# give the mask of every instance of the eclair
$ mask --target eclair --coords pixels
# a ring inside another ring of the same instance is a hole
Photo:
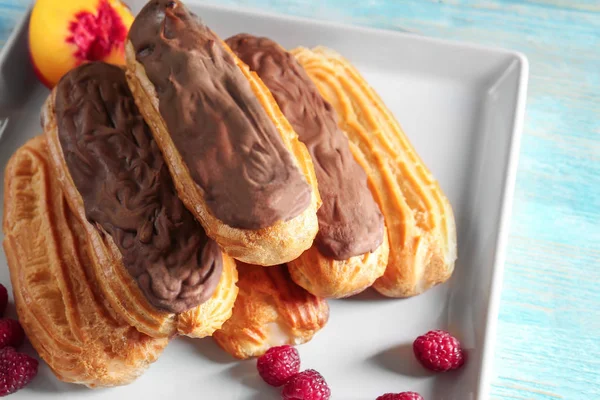
[[[3,246],[7,257],[17,313],[30,342],[41,357],[61,381],[96,387],[107,387],[130,383],[145,371],[159,356],[168,343],[168,338],[153,338],[141,333],[121,318],[103,298],[92,266],[93,262],[83,225],[69,208],[60,186],[54,175],[43,135],[29,141],[12,156],[5,170],[4,193]]]
[[[283,345],[297,345],[305,343],[312,339],[316,333],[324,327],[329,317],[329,307],[325,299],[314,296],[293,282],[285,265],[274,266],[269,268],[250,265],[238,262],[239,280],[238,284],[240,291],[234,307],[232,316],[212,337],[225,351],[237,358],[242,359],[261,356],[271,347]]]
[[[311,248],[288,264],[291,276],[300,285],[316,296],[331,298],[346,297],[360,292],[373,284],[385,271],[389,250],[383,217],[367,185],[366,175],[362,168],[354,159],[346,136],[338,126],[335,111],[322,97],[314,84],[293,55],[268,38],[261,38],[246,34],[240,34],[225,40],[232,51],[258,75],[271,92],[279,107],[298,135],[300,141],[305,144],[312,158],[317,178],[319,191],[323,203],[318,212],[319,231]]]
[[[231,51],[223,41],[177,0],[152,0],[140,11],[131,28],[126,45],[127,78],[137,104],[149,125],[166,161],[180,197],[204,227],[207,235],[215,240],[226,253],[239,260],[256,265],[276,265],[293,260],[311,246],[318,230],[317,213],[320,201],[315,174],[310,155],[280,111],[267,88]]]
[[[340,55],[329,49],[320,47],[315,49],[298,48],[292,52],[314,82],[322,95],[337,112],[341,129],[347,134],[355,158],[367,173],[370,188],[383,213],[389,237],[389,260],[384,274],[372,286],[386,297],[406,297],[413,296],[449,279],[452,274],[457,256],[455,222],[452,207],[436,180],[421,159],[396,120],[381,99],[354,67]]]
[[[217,243],[207,237],[201,226],[180,200],[162,155],[130,92],[123,69],[99,62],[81,65],[64,76],[48,98],[42,110],[42,121],[53,167],[71,209],[83,226],[86,233],[96,279],[110,306],[128,322],[142,332],[154,337],[170,336],[180,334],[196,337],[209,336],[229,318],[237,293],[237,272],[234,260],[222,252]]]

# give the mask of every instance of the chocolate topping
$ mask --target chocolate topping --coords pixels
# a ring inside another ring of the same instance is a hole
[[[278,221],[291,219],[302,213],[310,204],[312,191],[286,148],[279,133],[256,97],[249,83],[220,39],[179,1],[153,0],[144,7],[133,23],[129,36],[136,52],[137,61],[142,64],[149,79],[156,89],[160,111],[175,146],[181,155],[192,177],[202,191],[203,197],[213,215],[229,226],[245,229],[258,229],[271,226]]]
[[[90,223],[112,238],[122,255],[123,263],[151,304],[160,309],[176,313],[183,312],[208,300],[215,290],[221,275],[223,264],[221,251],[216,243],[208,238],[202,228],[178,197],[166,165],[156,143],[136,106],[126,81],[124,71],[117,67],[102,63],[92,63],[81,66],[67,74],[60,82],[57,88],[55,105],[59,139],[67,166],[75,185],[83,199],[86,216]]]
[[[318,212],[319,230],[315,243],[322,254],[338,260],[343,260],[373,251],[379,247],[383,240],[383,217],[368,188],[366,174],[354,159],[351,153],[347,137],[338,127],[335,111],[320,95],[316,87],[302,67],[293,56],[274,42],[266,38],[258,38],[244,33],[231,38],[226,41],[231,48],[252,70],[256,72],[273,94],[280,108],[310,152],[314,164],[323,204]]]

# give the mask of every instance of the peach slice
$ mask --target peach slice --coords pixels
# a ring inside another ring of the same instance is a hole
[[[31,15],[29,27],[29,50],[33,66],[40,80],[49,88],[55,86],[63,75],[80,64],[91,61],[103,61],[114,64],[124,64],[124,45],[133,17],[127,6],[119,0],[37,0]]]

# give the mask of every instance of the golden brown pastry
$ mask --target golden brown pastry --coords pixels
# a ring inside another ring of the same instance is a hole
[[[89,63],[70,71],[59,83],[44,106],[42,119],[52,163],[70,207],[82,223],[91,249],[92,265],[101,289],[113,309],[138,330],[154,337],[170,336],[178,333],[194,337],[209,336],[229,318],[237,294],[235,262],[221,251],[217,244],[206,236],[201,226],[179,199],[161,153],[137,108],[127,84],[123,69],[104,63]]]
[[[358,293],[370,286],[384,273],[387,263],[389,249],[382,215],[367,185],[366,174],[353,157],[346,136],[337,125],[337,117],[332,107],[322,98],[313,82],[293,56],[272,40],[245,34],[240,34],[225,40],[232,51],[258,75],[271,92],[278,105],[298,135],[300,141],[306,145],[313,161],[323,204],[318,211],[319,231],[312,247],[288,265],[292,278],[300,285],[316,296],[336,298],[345,297]]]
[[[252,264],[275,265],[293,260],[311,246],[318,229],[316,213],[320,203],[315,175],[310,155],[280,111],[268,90],[257,76],[251,73],[216,35],[185,8],[181,1],[151,0],[139,13],[130,30],[126,51],[128,81],[140,110],[151,127],[155,138],[164,155],[181,199],[203,225],[207,233],[232,257]]]
[[[31,140],[14,154],[6,167],[5,179],[3,231],[5,236],[3,244],[8,261],[16,306],[19,319],[30,341],[39,354],[61,380],[93,387],[122,385],[133,381],[160,355],[169,340],[165,338],[155,339],[141,333],[127,323],[104,301],[93,271],[91,256],[86,245],[85,230],[69,208],[58,183],[52,174],[44,138],[40,136]]]
[[[239,278],[238,284],[240,291],[234,308],[233,316],[212,336],[223,349],[235,357],[242,359],[260,356],[272,347],[286,344],[297,345],[307,342],[327,323],[329,315],[329,307],[325,300],[312,295],[292,281],[286,267],[282,265],[266,268],[246,264],[238,262]]]
[[[317,86],[320,92],[338,113],[340,126],[347,133],[354,156],[367,173],[370,187],[384,216],[389,238],[390,253],[387,268],[384,275],[376,281],[373,287],[384,295],[394,297],[406,297],[418,294],[437,284],[444,282],[451,276],[457,255],[455,222],[451,206],[435,179],[419,157],[392,114],[385,106],[380,98],[351,64],[337,53],[322,47],[313,50],[299,48],[292,51]]]

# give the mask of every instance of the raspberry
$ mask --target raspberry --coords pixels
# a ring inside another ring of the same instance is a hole
[[[300,360],[298,352],[294,347],[287,345],[270,348],[266,353],[257,360],[257,367],[259,374],[265,382],[272,386],[278,387],[284,385],[290,378],[298,373],[300,369]]]
[[[420,394],[413,392],[404,392],[400,393],[388,393],[378,397],[376,400],[424,400],[422,396]]]
[[[0,348],[3,348],[7,346],[18,347],[23,344],[24,339],[25,335],[23,330],[19,322],[13,319],[6,319],[0,320]]]
[[[0,317],[3,316],[7,306],[8,300],[8,293],[6,288],[4,285],[0,284]]]
[[[38,361],[35,359],[25,354],[16,352],[14,348],[10,347],[6,347],[0,350],[0,396],[4,396],[16,392],[24,387],[36,376],[38,369]]]
[[[460,367],[464,364],[464,354],[459,341],[447,332],[439,330],[433,330],[417,338],[413,344],[413,350],[416,357],[424,367],[433,371],[442,372],[456,369]]]
[[[282,391],[282,400],[327,400],[331,397],[331,392],[323,376],[315,370],[309,369],[294,376],[287,382]]]

